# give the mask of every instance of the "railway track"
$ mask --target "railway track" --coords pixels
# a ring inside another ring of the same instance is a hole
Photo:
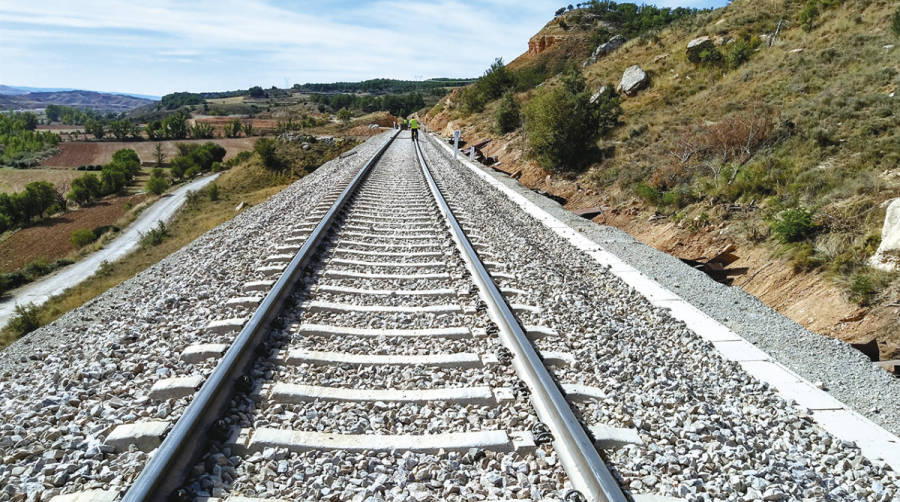
[[[652,500],[896,500],[900,481],[886,463],[866,457],[855,442],[835,438],[810,417],[837,412],[833,402],[809,403],[824,411],[798,408],[730,360],[717,356],[707,341],[546,229],[426,140],[414,147],[406,133],[360,144],[358,155],[340,158],[208,235],[101,301],[11,347],[0,358],[0,459],[0,500],[68,502],[179,500],[250,502],[257,500],[640,500],[648,493]],[[863,441],[892,443],[894,437],[863,437]],[[71,344],[71,333],[83,333],[83,343]]]
[[[236,315],[250,315],[245,325],[240,318],[211,323],[208,330],[236,333],[232,344],[124,498],[128,501],[244,497],[290,500],[367,500],[370,496],[401,500],[494,498],[507,499],[626,500],[622,492],[546,367],[570,362],[571,354],[552,353],[542,360],[528,338],[556,335],[550,327],[521,325],[513,311],[536,312],[540,306],[515,304],[514,278],[497,261],[481,260],[476,249],[483,246],[477,235],[467,236],[433,179],[421,148],[397,131],[341,192],[329,197],[298,226],[261,274],[282,274],[262,301],[250,295],[232,300]],[[189,391],[199,381],[177,376],[157,384],[158,397]],[[193,346],[185,350],[190,360],[200,360],[208,346]],[[255,289],[271,278],[248,282]]]

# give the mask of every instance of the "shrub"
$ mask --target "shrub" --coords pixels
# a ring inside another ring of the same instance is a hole
[[[41,326],[38,307],[33,304],[15,305],[15,315],[9,321],[9,327],[17,337],[21,337],[37,329]]]
[[[163,193],[168,188],[169,184],[165,178],[161,177],[151,177],[147,182],[145,186],[146,191],[155,195],[159,195]]]
[[[93,231],[86,229],[79,229],[72,232],[70,237],[70,241],[74,247],[79,248],[83,247],[93,242],[97,239],[97,235]]]
[[[724,58],[727,65],[730,69],[735,69],[750,59],[753,53],[761,42],[759,38],[755,36],[751,38],[743,38],[735,41],[727,46],[726,52]]]
[[[284,167],[276,153],[276,144],[275,140],[268,138],[262,138],[257,140],[254,146],[254,150],[259,156],[264,166],[269,169],[274,170],[279,170]]]
[[[525,129],[529,155],[537,160],[544,169],[557,172],[577,170],[586,164],[597,139],[618,125],[621,112],[618,96],[611,92],[601,93],[592,104],[583,76],[574,70],[563,77],[562,85],[542,89],[524,108]]]
[[[163,242],[164,239],[169,235],[167,227],[164,222],[160,220],[155,228],[152,229],[145,234],[141,234],[141,238],[140,242],[142,247],[146,248],[155,246]]]
[[[660,191],[644,182],[640,182],[634,187],[635,192],[640,198],[646,202],[654,204],[659,204],[662,199],[662,194]]]
[[[474,113],[481,112],[484,108],[486,104],[500,97],[508,89],[515,85],[515,80],[513,76],[506,68],[501,58],[497,58],[486,71],[476,82],[465,88],[461,91],[460,96],[463,113]]]
[[[211,183],[207,189],[207,193],[210,201],[217,201],[219,198],[219,191],[218,187],[216,183]]]
[[[869,274],[857,274],[852,277],[849,289],[850,295],[850,300],[855,302],[863,306],[869,305],[877,295],[879,288],[875,281]]]
[[[787,243],[800,241],[812,235],[815,229],[815,225],[813,222],[813,212],[805,208],[793,208],[781,212],[781,213],[769,223],[772,230],[781,242]]]
[[[900,7],[895,11],[892,17],[891,23],[891,27],[893,32],[896,36],[900,37]]]
[[[521,125],[520,108],[512,92],[506,92],[500,102],[495,115],[495,128],[501,135],[515,130]]]
[[[340,109],[337,113],[337,119],[346,124],[351,120],[352,116],[350,110],[345,107]]]

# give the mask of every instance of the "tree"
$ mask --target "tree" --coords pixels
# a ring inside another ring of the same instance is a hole
[[[24,123],[24,130],[31,131],[35,130],[38,124],[38,116],[30,112],[26,112],[19,115]]]
[[[85,131],[89,134],[93,135],[96,139],[101,140],[104,136],[106,131],[104,125],[101,121],[95,119],[91,119],[86,122],[85,127]]]
[[[109,124],[109,130],[117,139],[121,141],[126,139],[132,130],[132,126],[131,121],[127,119],[112,121]]]
[[[162,143],[157,142],[154,146],[154,156],[156,163],[156,167],[161,167],[163,163],[164,163],[166,159],[166,155],[161,144]]]
[[[46,118],[51,122],[58,122],[63,108],[58,105],[50,104],[46,106],[45,111]]]
[[[345,107],[340,109],[337,113],[337,118],[342,122],[346,124],[351,120],[351,111]]]
[[[82,206],[87,205],[94,201],[100,194],[100,181],[95,174],[89,173],[72,181],[70,190],[66,197]]]
[[[145,127],[145,131],[148,137],[148,139],[153,140],[160,139],[165,136],[165,132],[163,128],[162,122],[158,120],[153,120],[155,121],[148,122]]]
[[[242,125],[239,119],[236,118],[231,121],[223,126],[225,136],[229,138],[234,138],[239,136],[242,129]]]
[[[275,170],[279,170],[283,167],[281,162],[276,153],[276,144],[275,140],[268,138],[262,138],[257,140],[254,146],[254,150],[259,156],[264,166],[269,169]]]
[[[521,124],[520,109],[519,105],[512,91],[508,91],[502,97],[495,115],[495,128],[501,135],[512,131],[518,128]]]
[[[187,114],[181,111],[165,118],[162,122],[162,127],[165,133],[165,136],[171,139],[183,139],[187,137],[187,127],[186,122]]]
[[[267,96],[265,91],[259,86],[252,86],[248,91],[248,95],[252,98],[264,98]]]
[[[515,80],[513,76],[506,68],[503,62],[502,58],[497,58],[480,78],[473,84],[463,90],[461,98],[464,113],[477,113],[482,111],[486,104],[500,97],[508,89],[515,85]]]
[[[130,149],[121,149],[115,152],[112,157],[112,163],[121,166],[130,176],[135,176],[140,172],[141,162],[139,157],[135,150],[128,148]]]
[[[254,131],[253,124],[252,126],[252,121],[248,120],[243,123],[243,130],[246,137],[251,137]]]
[[[526,138],[529,153],[545,170],[558,172],[577,170],[583,166],[589,158],[588,153],[595,148],[595,141],[618,125],[621,112],[618,96],[609,91],[601,93],[593,101],[580,72],[572,71],[563,77],[561,85],[542,89],[526,106],[524,111]]]

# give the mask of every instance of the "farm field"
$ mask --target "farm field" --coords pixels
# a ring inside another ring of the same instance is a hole
[[[57,153],[42,162],[42,167],[49,168],[71,168],[91,164],[100,165],[110,162],[114,153],[119,149],[130,148],[136,151],[142,162],[155,162],[155,156],[154,149],[157,142],[153,141],[141,141],[125,142],[111,141],[109,142],[64,142],[59,144]],[[206,140],[168,140],[160,141],[167,158],[171,160],[177,153],[176,143],[203,143],[211,141],[223,146],[227,151],[225,160],[232,158],[240,152],[246,150],[251,150],[257,138],[218,138]]]
[[[8,168],[0,168],[0,192],[9,193],[22,191],[28,183],[36,181],[44,181],[49,182],[54,185],[57,190],[62,193],[68,192],[71,181],[75,178],[85,174],[74,170],[49,169],[35,168],[26,169]]]
[[[78,229],[93,229],[100,226],[113,225],[133,207],[146,200],[146,195],[134,195],[105,199],[92,206],[62,214],[30,227],[18,230],[0,242],[0,273],[6,273],[18,270],[36,259],[43,259],[49,262],[62,258],[76,250],[69,240],[71,233]]]

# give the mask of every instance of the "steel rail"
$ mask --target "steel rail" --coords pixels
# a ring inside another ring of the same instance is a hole
[[[246,324],[149,461],[124,496],[121,502],[146,502],[168,500],[173,492],[183,482],[190,467],[209,440],[207,433],[210,427],[221,415],[235,393],[236,384],[252,362],[255,349],[264,339],[303,275],[303,270],[313,257],[335,219],[372,168],[399,134],[399,130],[393,132],[387,141],[360,169],[320,221]]]
[[[488,305],[490,317],[498,326],[504,344],[514,355],[512,362],[518,375],[528,386],[533,404],[538,416],[549,428],[553,436],[554,447],[560,456],[561,462],[574,487],[590,501],[613,502],[623,502],[627,500],[616,480],[607,467],[590,438],[574,414],[567,400],[546,368],[515,315],[471,244],[436,184],[418,142],[413,142],[417,160],[442,213],[450,227],[452,236],[461,250],[466,264]]]

